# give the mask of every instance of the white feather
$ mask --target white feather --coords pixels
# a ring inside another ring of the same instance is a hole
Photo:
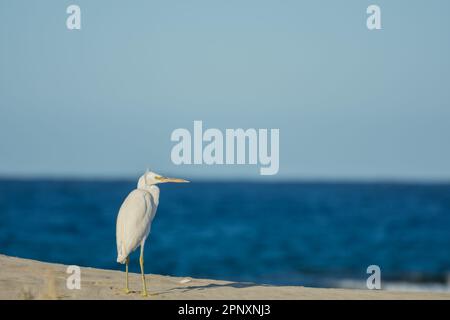
[[[116,232],[117,250],[117,262],[121,263],[125,263],[127,256],[138,247],[144,244],[147,237],[150,232],[152,222],[155,216],[159,200],[159,188],[153,185],[151,186],[133,190],[125,199],[119,211],[117,218]]]
[[[116,232],[117,254],[117,262],[121,263],[125,263],[129,254],[133,252],[137,247],[141,246],[141,258],[143,258],[144,245],[151,229],[151,225],[156,213],[159,202],[159,189],[156,184],[169,182],[180,183],[185,183],[190,181],[177,178],[169,178],[161,176],[153,172],[148,171],[138,179],[137,188],[128,195],[121,206],[117,217]]]

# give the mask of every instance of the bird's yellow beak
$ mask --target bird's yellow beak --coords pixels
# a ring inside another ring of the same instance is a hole
[[[189,183],[190,181],[178,178],[172,178],[159,176],[155,179],[162,181],[160,182],[164,182],[181,183]]]

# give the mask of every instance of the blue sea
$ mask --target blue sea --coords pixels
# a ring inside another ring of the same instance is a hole
[[[368,276],[366,268],[370,265],[378,265],[381,269],[382,287],[439,290],[450,291],[450,184],[301,182],[269,183],[232,181],[226,182],[194,182],[184,185],[161,184],[160,204],[145,251],[146,271],[159,274],[263,283],[268,284],[331,287],[363,287]],[[116,263],[115,224],[117,212],[123,200],[137,183],[131,180],[36,180],[2,179],[0,183],[0,253],[8,255],[67,264],[121,270],[123,266]],[[138,271],[138,250],[131,257],[131,270]]]

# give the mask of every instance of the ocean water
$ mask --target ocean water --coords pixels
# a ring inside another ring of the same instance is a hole
[[[366,268],[374,264],[381,267],[382,284],[386,288],[449,290],[450,274],[450,184],[356,183],[300,183],[194,182],[190,184],[176,185],[162,185],[160,203],[145,250],[146,271],[159,274],[289,285],[363,287],[368,276]],[[53,262],[111,269],[124,269],[116,261],[115,226],[117,212],[123,200],[135,186],[135,181],[4,180],[0,181],[0,253],[4,254]],[[131,270],[138,271],[138,250],[131,257]]]

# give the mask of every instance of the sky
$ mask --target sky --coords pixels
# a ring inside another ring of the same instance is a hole
[[[448,180],[450,176],[450,61],[450,2],[445,0],[419,1],[396,0],[300,1],[219,1],[215,0],[169,1],[60,1],[0,0],[0,176],[51,177],[133,177],[147,168],[165,174],[199,178],[284,179],[392,179]],[[280,130],[280,162],[278,175],[260,177],[258,165],[174,165],[169,157],[175,143],[170,140],[171,133],[179,127],[193,131],[193,120],[202,120],[204,128],[263,128]],[[382,30],[369,31],[366,26],[366,8],[372,4],[380,5]],[[81,7],[81,30],[68,30],[66,9],[71,3]]]

